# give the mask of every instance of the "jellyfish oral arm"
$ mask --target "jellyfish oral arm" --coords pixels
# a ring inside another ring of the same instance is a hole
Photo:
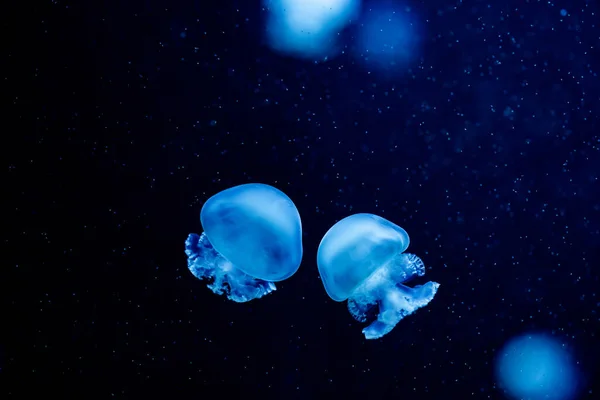
[[[378,339],[388,333],[406,316],[411,314],[418,309],[427,305],[434,297],[440,285],[435,282],[431,282],[411,288],[401,283],[415,276],[424,276],[424,266],[420,258],[412,254],[400,254],[387,265],[376,272],[354,291],[353,295],[348,300],[348,308],[353,317],[360,322],[366,322],[366,312],[377,304],[379,308],[378,319],[362,330],[366,339]]]
[[[411,288],[401,284],[392,285],[382,288],[383,296],[378,302],[379,310],[378,319],[362,330],[366,339],[378,339],[391,331],[396,325],[401,320],[406,316],[411,314],[418,309],[427,305],[433,298],[440,284],[433,282],[429,282],[424,285],[418,286]]]
[[[200,235],[196,234],[190,234],[185,243],[185,252],[188,257],[188,267],[191,273],[197,278],[201,280],[213,280],[208,286],[214,293],[219,295],[224,294],[231,300],[237,302],[245,302],[262,297],[276,289],[275,284],[272,282],[256,279],[236,268],[231,263],[215,250],[204,233]]]

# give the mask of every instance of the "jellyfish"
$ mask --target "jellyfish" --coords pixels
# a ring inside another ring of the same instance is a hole
[[[262,297],[276,289],[274,282],[282,281],[292,276],[299,268],[303,254],[301,223],[298,211],[291,199],[281,191],[269,185],[253,183],[233,187],[218,193],[207,200],[200,212],[200,219],[204,232],[200,235],[193,233],[188,235],[185,245],[188,267],[192,274],[199,279],[209,281],[208,287],[215,293],[220,295],[224,294],[231,300],[238,302],[245,302]]]
[[[268,11],[267,16],[266,37],[268,45],[275,51],[286,55],[308,60],[323,59],[330,59],[337,55],[342,53],[343,48],[339,41],[340,32],[360,14],[360,0],[263,0],[264,6]]]
[[[368,313],[376,305],[379,309],[377,319],[362,331],[366,339],[378,339],[390,332],[401,319],[429,303],[437,292],[439,283],[429,282],[411,288],[401,284],[417,276],[424,276],[425,267],[421,259],[415,255],[403,253],[409,245],[409,236],[404,229],[379,216],[365,213],[352,215],[343,219],[330,228],[321,241],[317,254],[317,264],[326,291],[333,300],[340,302],[348,300],[347,306],[350,313],[358,322],[366,322]]]
[[[511,397],[517,399],[525,398],[532,400],[567,400],[577,396],[578,374],[572,359],[570,355],[561,343],[544,333],[526,333],[509,340],[498,353],[496,361],[496,374],[500,387]]]

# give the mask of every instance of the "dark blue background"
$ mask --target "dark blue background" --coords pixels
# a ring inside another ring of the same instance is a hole
[[[598,8],[592,2],[458,1],[408,2],[422,29],[421,50],[400,74],[381,73],[358,64],[348,53],[325,63],[303,62],[275,55],[262,44],[264,13],[259,2],[149,1],[62,2],[22,4],[23,10],[7,9],[12,40],[4,55],[1,90],[6,100],[5,149],[6,195],[5,261],[2,280],[4,317],[0,375],[5,398],[26,398],[36,391],[64,399],[227,398],[319,399],[324,398],[481,399],[502,397],[493,374],[494,357],[504,342],[514,335],[533,330],[549,331],[573,354],[582,372],[582,398],[598,398],[599,313],[600,178]],[[294,200],[303,219],[305,255],[301,269],[267,298],[237,305],[211,293],[187,271],[183,243],[188,232],[200,232],[199,212],[204,200],[219,191],[248,181],[276,185]],[[425,278],[442,283],[438,294],[429,306],[404,320],[382,340],[366,341],[344,305],[329,300],[319,279],[314,256],[321,237],[333,223],[354,212],[374,212],[404,227],[412,237],[409,251],[422,257],[429,268]],[[343,42],[352,49],[356,26],[343,32]],[[560,17],[563,6],[571,14]]]

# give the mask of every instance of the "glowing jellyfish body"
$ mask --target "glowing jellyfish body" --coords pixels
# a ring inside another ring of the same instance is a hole
[[[209,198],[202,208],[200,218],[204,231],[201,235],[190,234],[185,243],[185,250],[188,257],[188,267],[194,276],[200,279],[213,279],[208,286],[215,294],[226,294],[229,299],[238,302],[244,302],[259,298],[275,290],[275,282],[290,278],[298,269],[302,258],[301,223],[299,214],[292,200],[281,191],[271,186],[263,184],[243,184],[223,191]]]
[[[359,0],[266,0],[265,4],[269,12],[266,31],[269,44],[271,48],[282,53],[302,58],[323,58],[331,55],[333,49],[336,45],[337,35],[352,18],[358,15],[359,7]]]
[[[340,221],[330,228],[321,241],[317,255],[318,268],[326,291],[333,300],[341,302],[347,299],[349,311],[356,320],[364,323],[367,319],[367,312],[375,305],[379,305],[379,313],[376,320],[362,331],[367,339],[377,339],[390,332],[401,319],[429,303],[437,291],[439,283],[431,282],[411,288],[401,284],[413,277],[425,275],[424,263],[415,255],[403,253],[409,245],[409,237],[405,230],[385,219],[372,214],[355,214]]]
[[[543,399],[554,400],[564,400],[572,398],[575,394],[576,382],[576,373],[569,356],[559,343],[548,336],[541,334],[525,334],[509,341],[498,354],[496,362],[496,373],[501,387],[511,396],[518,399],[537,400]]]

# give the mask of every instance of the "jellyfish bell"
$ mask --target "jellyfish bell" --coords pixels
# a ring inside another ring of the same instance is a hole
[[[320,243],[317,256],[317,263],[326,291],[333,300],[341,302],[347,300],[355,289],[373,273],[376,269],[385,264],[394,256],[405,251],[409,244],[409,237],[406,231],[400,227],[381,217],[371,214],[355,214],[341,220],[329,229]]]
[[[201,235],[190,234],[186,242],[186,251],[190,271],[200,279],[214,279],[209,287],[217,294],[226,293],[230,299],[240,302],[261,297],[275,289],[274,283],[288,278],[298,270],[302,258],[301,223],[299,214],[292,200],[281,191],[269,185],[253,183],[236,186],[218,193],[207,200],[200,213],[200,218],[204,231]]]
[[[302,256],[301,223],[299,213],[291,199],[281,191],[271,186],[263,184],[244,184],[227,189],[209,198],[202,208],[200,218],[204,231],[215,249],[237,268],[256,278],[274,282],[283,280],[294,274],[299,267]]]
[[[379,338],[390,332],[401,319],[429,303],[437,291],[439,283],[429,282],[424,285],[411,288],[401,284],[416,276],[422,276],[425,272],[424,265],[420,258],[412,254],[403,253],[409,246],[409,236],[404,229],[381,217],[371,214],[355,214],[340,221],[330,228],[321,241],[317,255],[317,264],[326,291],[333,300],[340,301],[348,300],[348,309],[355,319],[362,322],[366,321],[367,312],[374,306],[380,306],[377,320],[362,331],[367,339]]]

